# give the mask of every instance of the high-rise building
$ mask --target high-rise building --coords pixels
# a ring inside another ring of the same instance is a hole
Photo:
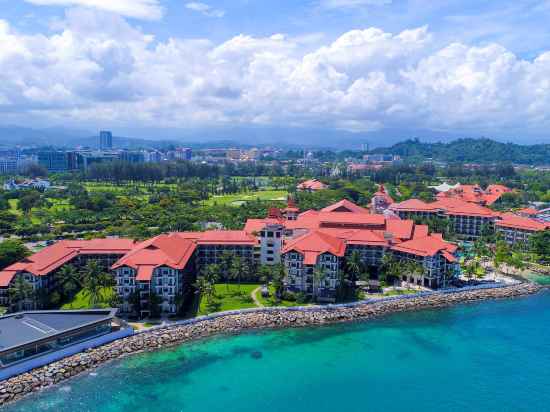
[[[100,150],[111,150],[113,146],[112,141],[112,133],[109,131],[100,131],[99,140],[100,138]]]
[[[45,168],[50,172],[65,172],[71,168],[69,162],[70,156],[68,152],[60,151],[47,151],[43,152],[38,152],[38,163]]]

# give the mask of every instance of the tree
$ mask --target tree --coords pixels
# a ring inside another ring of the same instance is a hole
[[[497,241],[494,254],[493,259],[494,266],[496,270],[499,270],[502,265],[506,264],[506,263],[510,254],[510,249],[508,245],[503,241]]]
[[[162,303],[162,298],[157,294],[153,291],[151,290],[149,294],[149,298],[148,303],[149,313],[151,318],[158,318],[160,315],[160,306]]]
[[[231,279],[236,280],[238,284],[238,289],[240,294],[242,270],[243,267],[242,260],[239,256],[236,256],[233,260],[231,266],[230,273]]]
[[[402,265],[395,265],[394,269],[399,279],[404,274],[408,274],[414,277],[419,276],[423,276],[425,272],[424,268],[421,264],[416,261],[409,261]]]
[[[97,260],[89,260],[83,270],[83,278],[84,294],[89,300],[91,307],[97,307],[102,300],[102,291],[105,286],[105,274]]]
[[[214,302],[215,294],[215,288],[206,278],[201,276],[197,280],[194,285],[195,288],[200,297],[204,296],[206,297],[208,306],[212,306]]]
[[[213,285],[217,283],[219,281],[220,275],[220,266],[217,264],[210,264],[205,267],[202,271],[202,277],[206,279],[206,281]]]
[[[385,254],[382,260],[380,274],[380,281],[387,282],[391,280],[400,279],[405,271],[405,266],[401,261],[397,259],[393,256],[389,254]]]
[[[224,281],[226,285],[226,290],[229,290],[229,283],[231,267],[233,256],[230,251],[224,250],[226,251],[222,252],[220,269],[223,276]]]
[[[536,254],[542,263],[550,263],[550,230],[547,230],[535,233],[530,237],[529,242],[529,248],[532,253]]]
[[[272,273],[271,277],[272,281],[272,284],[275,290],[275,296],[277,300],[280,300],[283,295],[284,291],[284,281],[286,277],[286,270],[283,264],[280,263],[271,267]]]
[[[17,307],[17,311],[21,311],[25,302],[33,298],[34,294],[34,290],[31,284],[19,275],[15,280],[10,286],[8,290],[10,301],[13,306]]]
[[[325,282],[327,278],[327,272],[325,268],[325,267],[317,265],[313,271],[313,295],[316,299],[317,298],[319,290],[319,289]]]
[[[506,264],[511,267],[517,270],[522,270],[526,267],[524,262],[522,253],[518,252],[511,252],[513,253],[509,254],[506,260]]]
[[[69,298],[73,296],[83,287],[82,280],[82,274],[77,271],[74,266],[70,265],[65,265],[57,272],[57,277],[61,286],[62,293],[65,297]]]
[[[32,190],[28,190],[19,199],[18,207],[25,213],[27,214],[33,209],[31,208],[39,207],[43,201],[40,194],[36,191]]]
[[[267,285],[271,282],[273,275],[273,273],[270,266],[266,265],[261,265],[258,270],[259,279],[263,284]]]
[[[349,277],[353,285],[355,285],[355,283],[361,276],[364,270],[364,266],[361,258],[361,254],[356,250],[354,250],[349,257],[346,262],[346,266],[347,272],[350,276]]]
[[[136,287],[136,288],[130,295],[128,301],[132,306],[132,310],[135,314],[135,315],[139,317],[141,313],[141,295],[140,291],[138,287]]]
[[[30,255],[30,251],[18,240],[6,240],[0,244],[0,270],[15,263],[21,260]]]

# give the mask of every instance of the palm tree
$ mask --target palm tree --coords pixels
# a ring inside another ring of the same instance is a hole
[[[402,265],[398,265],[400,264],[395,265],[393,270],[396,274],[398,278],[401,278],[403,274],[408,273],[414,277],[424,275],[425,271],[422,265],[416,261],[409,261]]]
[[[83,270],[83,293],[89,300],[91,307],[97,307],[102,300],[102,290],[105,284],[105,275],[98,261],[89,260]]]
[[[284,264],[278,263],[280,264],[274,265],[271,269],[271,277],[273,286],[275,290],[275,295],[276,299],[280,299],[283,295],[284,289],[284,281],[286,277],[286,270]]]
[[[210,264],[205,267],[202,272],[202,277],[204,277],[208,282],[212,284],[216,284],[219,280],[220,276],[220,265],[216,264]]]
[[[350,280],[354,286],[356,282],[360,278],[362,273],[364,269],[364,266],[361,258],[361,254],[356,250],[351,253],[350,257],[346,260],[346,267],[347,271],[350,276]]]
[[[317,298],[318,292],[318,290],[323,282],[326,280],[327,274],[325,267],[317,265],[314,270],[313,273],[313,296]]]
[[[477,269],[476,264],[472,261],[464,261],[462,265],[462,270],[464,274],[469,281],[473,279],[476,275]]]
[[[58,271],[57,276],[59,280],[63,294],[68,298],[72,297],[78,290],[82,288],[82,275],[76,270],[74,266],[70,265],[65,265]]]
[[[220,270],[223,275],[223,278],[226,285],[226,290],[229,291],[229,283],[231,266],[233,258],[233,255],[227,250],[222,253],[221,260]]]
[[[26,301],[31,299],[34,295],[34,290],[31,284],[27,281],[21,276],[17,276],[14,283],[9,287],[8,293],[10,298],[11,305],[17,305],[17,311],[21,311],[25,302]]]
[[[242,268],[243,266],[241,258],[237,255],[233,260],[231,266],[230,273],[231,279],[236,280],[237,280],[239,293],[240,293],[241,282]]]
[[[263,284],[268,285],[270,282],[272,278],[273,274],[270,267],[266,265],[261,265],[258,270],[259,279]]]

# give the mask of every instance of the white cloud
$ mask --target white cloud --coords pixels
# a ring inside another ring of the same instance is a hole
[[[213,7],[207,4],[199,2],[189,2],[184,6],[188,9],[193,11],[198,12],[208,17],[212,17],[219,18],[223,17],[225,15],[225,11],[220,9],[213,8]]]
[[[42,6],[62,6],[66,7],[79,6],[92,8],[117,14],[128,17],[149,20],[159,20],[163,14],[163,10],[158,0],[23,0],[29,3]]]
[[[24,122],[31,118],[51,123],[101,122],[120,126],[169,127],[204,127],[253,124],[316,127],[362,131],[390,128],[492,131],[546,131],[550,125],[550,52],[542,53],[533,60],[522,59],[497,43],[477,47],[456,42],[437,49],[428,28],[422,27],[393,34],[374,28],[348,31],[338,38],[311,51],[297,39],[280,34],[261,38],[241,34],[217,45],[210,41],[173,38],[163,41],[157,41],[119,16],[85,9],[69,10],[53,35],[23,35],[12,30],[7,22],[0,20],[0,59],[0,70],[3,80],[0,84],[0,109],[6,117]]]

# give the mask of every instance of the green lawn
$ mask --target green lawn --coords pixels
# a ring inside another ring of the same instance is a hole
[[[63,305],[61,309],[67,310],[74,309],[92,309],[89,298],[86,294],[86,291],[83,289],[76,295],[72,302],[67,303]],[[106,308],[110,307],[109,302],[113,296],[114,292],[113,288],[103,288],[101,293],[102,299],[102,303],[98,304],[100,308]]]
[[[251,297],[251,292],[261,285],[257,284],[242,284],[240,287],[240,294],[238,285],[234,284],[216,284],[215,286],[216,296],[214,304],[210,306],[208,304],[205,296],[201,296],[201,299],[198,316],[217,312],[240,309],[253,308],[256,306]]]
[[[304,306],[308,305],[306,304],[299,303],[295,301],[282,300],[277,302],[274,297],[275,295],[275,288],[270,284],[269,289],[270,297],[266,298],[261,295],[261,290],[257,294],[257,298],[264,306],[269,307],[279,306],[284,307]]]
[[[205,205],[211,206],[215,204],[222,205],[240,206],[244,203],[258,199],[264,201],[286,201],[288,194],[288,192],[284,190],[265,190],[263,191],[248,192],[237,194],[214,196],[205,201]]]
[[[19,217],[23,216],[23,211],[18,208],[19,200],[17,199],[9,199],[8,201],[10,208],[10,212],[15,215]],[[32,224],[40,224],[41,220],[37,217],[33,215],[32,211],[31,210],[30,216],[30,220]],[[35,211],[39,209],[33,209]]]

